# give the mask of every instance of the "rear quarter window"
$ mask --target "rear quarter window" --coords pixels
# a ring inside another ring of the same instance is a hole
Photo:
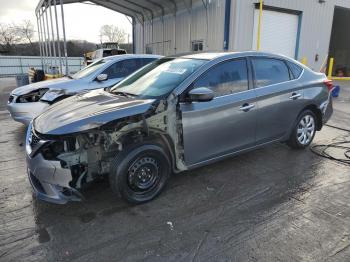
[[[271,58],[262,58],[253,58],[252,60],[255,76],[255,82],[257,87],[262,87],[271,85],[285,82],[291,79],[289,70],[286,64],[283,60]]]
[[[292,77],[295,79],[299,78],[302,73],[303,69],[301,67],[294,63],[287,61],[287,63],[292,73]]]

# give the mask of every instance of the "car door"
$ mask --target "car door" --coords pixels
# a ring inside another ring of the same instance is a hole
[[[299,82],[294,78],[290,69],[285,60],[281,59],[265,57],[253,57],[251,59],[254,75],[256,95],[257,97],[257,129],[256,140],[257,144],[261,144],[279,139],[285,136],[289,131],[302,107],[303,90]]]
[[[110,87],[116,84],[126,77],[134,72],[143,66],[141,59],[142,58],[135,58],[131,59],[127,59],[120,61],[114,63],[105,69],[101,74],[106,74],[108,75],[108,79],[104,81],[97,81],[97,79],[94,79],[91,84],[91,89]]]
[[[184,150],[185,154],[185,161],[188,166],[194,165],[212,159],[246,148],[254,146],[255,142],[256,115],[255,102],[256,98],[254,89],[249,89],[249,72],[246,58],[241,58],[222,62],[214,66],[199,77],[185,92],[189,92],[192,89],[200,87],[206,87],[214,91],[215,96],[214,99],[208,102],[180,102],[180,106],[182,121]],[[186,93],[181,96],[186,97]]]

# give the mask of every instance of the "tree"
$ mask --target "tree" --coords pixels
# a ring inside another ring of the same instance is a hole
[[[22,38],[22,37],[18,35],[17,29],[15,25],[11,24],[4,24],[0,23],[0,45],[4,51],[5,50],[8,51],[12,49],[14,45],[21,42]]]
[[[31,46],[33,46],[32,41],[32,40],[34,36],[34,27],[30,20],[24,20],[23,23],[19,24],[8,24],[0,23],[0,45],[2,49],[7,51],[8,52],[14,48],[16,44],[27,42],[29,42]]]
[[[17,34],[21,37],[22,41],[28,41],[32,46],[32,40],[34,36],[34,26],[30,20],[23,20],[23,23],[19,25],[16,26]]]
[[[125,42],[126,36],[127,35],[125,31],[122,29],[114,25],[103,25],[100,29],[100,40],[102,44],[103,40],[106,40],[110,42],[114,42],[121,43]]]

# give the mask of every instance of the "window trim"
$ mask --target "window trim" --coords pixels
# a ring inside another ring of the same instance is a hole
[[[291,71],[290,67],[289,67],[286,59],[276,57],[266,56],[250,56],[249,58],[251,65],[252,74],[253,78],[253,88],[256,89],[264,88],[279,85],[285,83],[291,82],[299,80],[302,76],[304,72],[304,68],[300,67],[302,68],[302,71],[299,77],[297,78],[291,79],[290,73],[292,73],[294,75]],[[283,62],[286,66],[288,70],[289,78],[290,78],[289,80],[273,84],[260,87],[257,86],[256,81],[255,69],[253,63],[252,59],[270,59],[279,60]]]
[[[231,62],[237,60],[244,60],[246,61],[247,79],[248,86],[247,90],[242,91],[235,93],[218,96],[214,96],[213,101],[217,98],[239,94],[244,92],[249,91],[254,89],[252,83],[252,74],[250,66],[248,57],[242,56],[243,57],[239,57],[226,59],[215,64],[209,68],[207,69],[201,74],[194,79],[180,95],[180,102],[186,102],[185,98],[189,91],[193,90],[193,85],[198,79],[204,75],[210,70],[219,65],[227,62]]]

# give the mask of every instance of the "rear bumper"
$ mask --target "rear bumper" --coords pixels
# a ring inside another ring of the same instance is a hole
[[[31,120],[45,111],[45,109],[49,107],[49,104],[42,102],[21,103],[17,103],[13,102],[7,104],[7,108],[11,115],[11,116],[15,121],[20,122],[28,126]]]
[[[326,124],[327,122],[331,117],[333,113],[333,106],[332,97],[330,94],[328,101],[325,102],[321,104],[320,109],[322,113],[322,124]]]

